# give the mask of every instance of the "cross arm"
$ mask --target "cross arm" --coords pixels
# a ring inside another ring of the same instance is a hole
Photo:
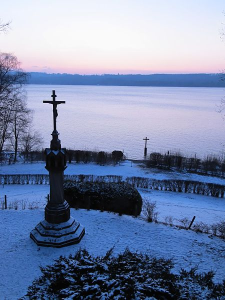
[[[56,104],[64,104],[67,102],[65,101],[53,101],[43,100],[43,103]]]

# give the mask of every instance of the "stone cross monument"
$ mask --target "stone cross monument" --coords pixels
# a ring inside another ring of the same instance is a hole
[[[55,247],[60,247],[67,246],[72,244],[79,243],[85,233],[84,227],[82,226],[70,216],[70,209],[68,204],[64,199],[63,181],[64,171],[66,168],[66,149],[61,147],[61,143],[58,137],[59,134],[56,128],[56,120],[58,115],[57,110],[57,105],[65,103],[65,101],[56,101],[56,95],[53,89],[52,95],[53,101],[43,101],[43,103],[48,103],[53,105],[53,126],[52,139],[50,144],[50,148],[45,148],[46,160],[46,168],[49,172],[50,190],[50,199],[45,208],[45,220],[39,223],[31,232],[30,237],[34,240],[37,245]]]
[[[144,155],[145,158],[147,155],[147,142],[149,139],[147,137],[143,139],[145,142]]]

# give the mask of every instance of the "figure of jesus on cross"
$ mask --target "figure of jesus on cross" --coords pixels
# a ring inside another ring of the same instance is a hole
[[[43,103],[48,103],[53,105],[53,127],[54,129],[52,130],[56,131],[56,119],[58,115],[57,110],[57,105],[59,104],[63,104],[66,102],[64,101],[56,101],[57,94],[56,96],[55,91],[54,89],[52,92],[51,98],[52,96],[53,100],[51,101],[44,100]]]

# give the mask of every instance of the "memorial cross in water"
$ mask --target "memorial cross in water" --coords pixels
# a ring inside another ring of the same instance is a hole
[[[142,139],[145,141],[145,148],[147,148],[147,141],[150,139],[146,137],[147,138]]]
[[[145,142],[144,155],[146,158],[147,154],[147,142],[149,139],[147,137],[143,139]]]

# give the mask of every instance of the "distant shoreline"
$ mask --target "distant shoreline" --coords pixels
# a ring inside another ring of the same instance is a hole
[[[225,78],[224,74],[220,73],[216,74],[204,74],[206,73],[198,74],[162,74],[142,75],[138,74],[130,75],[113,75],[109,74],[99,75],[60,74],[51,74],[35,72],[29,72],[28,84],[53,85],[78,85],[101,86],[127,86],[150,87],[216,87],[225,88]]]

